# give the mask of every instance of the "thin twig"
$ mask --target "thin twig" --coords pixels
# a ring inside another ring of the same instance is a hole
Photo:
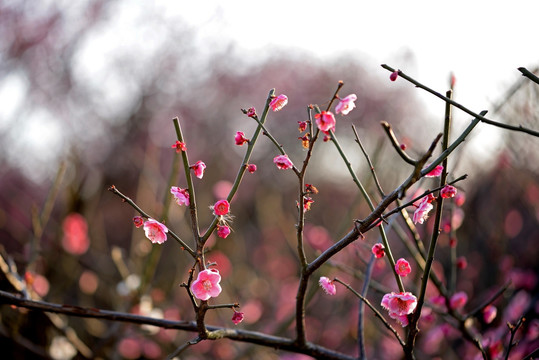
[[[519,67],[518,69],[522,74],[522,76],[524,76],[528,78],[532,81],[538,84],[539,84],[539,77],[538,77],[534,74],[528,70],[524,67]]]
[[[414,165],[416,164],[416,160],[413,159],[408,156],[400,146],[400,145],[390,125],[390,124],[385,121],[381,121],[381,125],[385,131],[391,143],[398,154],[405,162],[409,164]]]

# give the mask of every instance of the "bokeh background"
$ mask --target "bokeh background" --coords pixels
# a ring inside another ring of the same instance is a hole
[[[365,161],[354,140],[350,125],[355,125],[387,192],[406,178],[410,169],[401,163],[384,136],[379,121],[389,121],[410,153],[419,156],[442,129],[444,104],[400,80],[391,83],[379,63],[388,62],[442,92],[449,87],[452,70],[456,79],[455,99],[475,111],[488,110],[490,118],[538,129],[539,86],[521,77],[517,66],[537,71],[539,59],[522,50],[531,47],[533,36],[526,28],[531,11],[507,9],[502,19],[499,6],[492,6],[492,19],[517,23],[503,35],[468,31],[467,42],[452,42],[450,34],[458,19],[471,19],[477,9],[456,5],[444,13],[418,6],[405,13],[391,3],[385,8],[354,8],[358,14],[317,1],[301,5],[234,3],[230,5],[88,0],[77,2],[0,1],[0,242],[3,262],[12,262],[34,293],[47,301],[145,314],[169,319],[194,320],[188,299],[178,284],[186,280],[191,261],[173,240],[154,248],[132,223],[133,209],[106,190],[112,184],[151,214],[186,239],[190,239],[188,213],[170,200],[169,183],[185,187],[185,178],[172,166],[178,159],[171,146],[176,139],[171,119],[179,116],[191,161],[202,160],[209,166],[202,180],[194,179],[202,229],[213,219],[207,207],[226,195],[246,150],[233,144],[236,130],[251,135],[257,125],[239,110],[253,106],[261,111],[270,88],[289,96],[289,103],[281,112],[269,114],[268,127],[297,164],[304,158],[296,122],[306,120],[308,104],[326,105],[340,79],[346,82],[341,94],[357,93],[357,109],[345,117],[338,117],[337,134],[360,177],[378,200]],[[506,323],[526,314],[521,344],[513,353],[517,359],[538,344],[537,295],[539,220],[539,139],[519,133],[501,132],[481,124],[448,164],[453,178],[467,172],[469,179],[459,184],[460,200],[449,203],[435,266],[440,276],[451,282],[449,267],[451,261],[450,238],[456,239],[458,256],[468,264],[459,270],[454,289],[467,292],[471,310],[511,278],[512,286],[496,303],[499,315],[493,324],[477,324],[492,344],[505,343]],[[295,185],[293,173],[278,171],[271,161],[277,152],[263,136],[251,158],[259,170],[246,176],[232,206],[234,232],[226,239],[212,239],[208,259],[217,263],[223,277],[222,302],[240,302],[246,315],[243,328],[291,337],[298,264],[295,252]],[[54,317],[1,307],[0,345],[8,358],[162,358],[195,335],[88,319]],[[305,234],[309,259],[348,232],[354,218],[364,218],[369,212],[332,144],[320,142],[307,180],[320,190],[308,216]],[[342,288],[330,299],[313,284],[307,313],[308,339],[350,354],[355,351],[355,299]],[[475,353],[455,331],[434,317],[424,321],[417,357],[451,359],[474,357]],[[186,352],[184,359],[302,359],[307,357],[225,341],[199,344]],[[321,269],[319,276],[338,276],[358,288],[377,233],[369,233],[364,241],[352,245]],[[371,358],[398,358],[401,350],[369,313],[366,330],[368,352]],[[377,261],[374,271],[375,286],[370,295],[374,303],[394,287],[386,262]],[[207,323],[231,327],[232,311],[211,312]],[[407,257],[397,231],[388,231],[397,257]],[[454,134],[469,124],[469,116],[455,111]],[[415,290],[419,275],[415,270],[405,285]],[[1,290],[13,290],[4,273],[0,275]],[[470,69],[459,77],[463,58]],[[432,223],[420,228],[426,240]],[[450,28],[425,31],[445,22]],[[427,180],[419,185],[424,189],[435,185]],[[361,29],[377,18],[379,25]]]

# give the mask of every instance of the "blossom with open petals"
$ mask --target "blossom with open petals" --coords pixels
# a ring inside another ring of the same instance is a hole
[[[233,323],[236,325],[243,321],[244,318],[244,314],[245,313],[241,312],[234,311],[234,314],[232,318]]]
[[[424,222],[428,217],[428,213],[433,209],[433,205],[429,202],[429,197],[427,196],[425,197],[424,197],[415,211],[413,215],[413,221],[415,224],[419,222],[421,224],[425,223]]]
[[[144,219],[140,216],[136,216],[133,218],[133,222],[136,228],[138,228],[142,226],[144,222]]]
[[[384,296],[380,305],[388,311],[390,317],[397,320],[404,327],[408,325],[408,320],[407,315],[411,314],[415,309],[417,305],[417,299],[414,295],[409,292],[402,292],[396,293],[392,292],[384,295]]]
[[[372,249],[371,249],[376,258],[381,258],[385,256],[385,249],[384,245],[380,243],[375,243],[377,244],[373,245]]]
[[[287,155],[277,155],[273,160],[273,161],[279,169],[285,169],[283,170],[289,169],[293,167],[293,164]]]
[[[228,201],[226,200],[220,200],[216,202],[213,207],[214,213],[217,216],[223,216],[227,214],[230,210],[230,205]]]
[[[410,265],[407,260],[403,259],[405,258],[399,258],[395,264],[395,270],[398,275],[403,277],[408,275],[411,271],[411,269]]]
[[[191,168],[194,170],[195,176],[199,178],[200,180],[203,177],[206,167],[205,163],[199,160],[193,165],[191,165]]]
[[[143,228],[145,232],[145,236],[153,243],[157,243],[160,244],[164,243],[167,239],[167,235],[168,229],[165,225],[160,223],[157,221],[152,219],[148,219],[144,224]]]
[[[440,196],[443,198],[454,198],[457,193],[457,189],[453,186],[449,185],[445,185],[440,191]]]
[[[175,199],[177,204],[181,206],[182,205],[189,206],[190,202],[189,194],[188,189],[183,189],[179,187],[172,186],[170,191],[173,195]]]
[[[325,292],[329,295],[335,295],[336,293],[336,287],[333,281],[326,277],[320,277],[319,282],[320,285],[324,291]]]
[[[217,235],[221,238],[226,238],[231,232],[231,230],[229,226],[223,225],[217,225],[218,229],[217,231]]]
[[[238,131],[235,136],[235,141],[236,145],[242,146],[244,143],[249,142],[249,139],[246,138],[244,132]]]
[[[246,115],[249,117],[253,118],[257,117],[256,110],[254,107],[251,107],[247,110]]]
[[[355,103],[353,102],[357,100],[357,98],[356,94],[351,94],[340,100],[339,104],[335,107],[335,111],[337,114],[342,113],[342,115],[346,115],[356,107]]]
[[[425,177],[437,177],[441,175],[444,168],[442,165],[437,165],[434,169],[425,175]],[[426,168],[430,166],[431,165],[427,165]]]
[[[298,121],[298,128],[299,132],[304,132],[307,128],[307,121]]]
[[[176,149],[176,152],[179,153],[182,151],[187,151],[185,143],[178,141],[176,141],[171,147]]]
[[[280,110],[288,103],[288,99],[286,95],[282,94],[272,99],[269,105],[271,109],[275,112]]]
[[[191,290],[194,296],[199,299],[203,301],[207,300],[211,297],[217,297],[221,293],[222,289],[220,285],[221,277],[217,269],[207,269],[200,272],[199,273],[196,280],[191,284]]]
[[[333,130],[335,129],[336,121],[334,115],[330,112],[323,111],[320,113],[315,115],[316,122],[319,129],[324,132],[328,132],[329,130]]]
[[[457,292],[451,297],[449,302],[450,304],[451,309],[455,310],[460,309],[464,307],[468,300],[468,295],[464,292]]]

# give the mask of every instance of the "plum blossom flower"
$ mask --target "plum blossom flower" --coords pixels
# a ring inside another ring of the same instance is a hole
[[[223,216],[228,214],[230,210],[230,205],[228,201],[226,200],[218,200],[213,206],[214,214],[217,216]]]
[[[396,80],[398,77],[398,70],[395,71],[390,74],[390,80],[392,81],[396,81]]]
[[[490,324],[496,318],[497,314],[497,309],[496,307],[492,305],[487,305],[483,310],[483,319],[486,324]]]
[[[250,107],[247,111],[246,113],[248,117],[254,118],[257,117],[256,110],[254,107]]]
[[[306,149],[310,148],[309,147],[310,141],[310,134],[308,133],[302,136],[303,137],[298,137],[298,139],[302,140],[302,147]]]
[[[442,165],[437,165],[434,169],[425,175],[425,177],[437,177],[441,175],[444,168]],[[431,165],[430,164],[425,167],[426,168],[427,168]]]
[[[217,235],[221,238],[226,238],[231,232],[231,230],[229,226],[223,225],[217,225],[218,229],[217,231]]]
[[[186,146],[184,142],[176,141],[175,144],[172,145],[171,148],[175,148],[176,149],[176,153],[180,153],[182,151],[187,151]]]
[[[148,219],[144,224],[145,235],[152,243],[163,244],[167,239],[167,235],[168,229],[165,225],[160,223],[157,221],[152,219]]]
[[[311,208],[311,204],[315,202],[314,201],[312,198],[308,197],[304,197],[303,201],[303,205],[304,211],[309,211]]]
[[[334,115],[330,112],[323,111],[320,113],[315,115],[316,122],[319,129],[324,132],[328,132],[330,130],[334,130],[336,122]]]
[[[445,185],[440,191],[440,194],[442,198],[454,198],[457,193],[457,189],[453,186],[449,185]]]
[[[272,99],[269,105],[271,109],[275,112],[280,110],[288,103],[288,99],[286,95],[282,94]]]
[[[188,189],[183,189],[179,187],[172,186],[170,191],[173,195],[175,199],[177,204],[181,206],[182,205],[189,206],[190,202],[190,199]]]
[[[284,170],[289,169],[293,167],[293,164],[287,155],[277,155],[273,160],[273,161],[279,169],[283,169]]]
[[[340,100],[339,104],[335,107],[335,111],[337,114],[342,113],[342,115],[346,115],[356,107],[355,103],[353,102],[357,100],[357,98],[356,94],[351,94]]]
[[[234,312],[232,319],[233,323],[236,325],[243,321],[244,317],[244,313],[243,312],[239,312],[235,311]]]
[[[466,257],[462,256],[460,257],[458,257],[456,263],[457,268],[461,269],[465,269],[467,266],[468,265]]]
[[[336,293],[336,287],[333,281],[326,277],[320,277],[319,282],[319,284],[322,288],[326,294],[331,295],[335,295]]]
[[[207,269],[200,272],[199,273],[196,280],[191,284],[191,290],[194,296],[199,299],[203,301],[207,300],[211,297],[217,297],[221,293],[222,289],[220,285],[221,277],[217,269]]]
[[[244,132],[238,131],[235,136],[235,141],[236,145],[242,146],[244,143],[249,142],[249,139],[246,138]]]
[[[257,170],[257,166],[254,164],[248,164],[247,168],[248,172],[252,174],[253,173]]]
[[[142,217],[140,216],[136,216],[134,217],[133,218],[133,222],[136,228],[140,228],[143,225],[144,221]]]
[[[372,253],[374,254],[376,258],[381,258],[385,256],[385,249],[384,245],[380,243],[376,243],[372,248]]]
[[[428,217],[428,213],[433,209],[433,205],[430,203],[428,195],[421,200],[421,201],[419,205],[415,211],[413,216],[413,220],[414,224],[418,223],[423,224],[424,222]]]
[[[307,184],[306,182],[305,187],[305,192],[311,194],[318,194],[319,192],[317,188],[313,185],[311,184]]]
[[[298,121],[298,128],[299,132],[304,132],[307,128],[307,121]]]
[[[194,171],[195,175],[200,179],[202,179],[205,171],[206,167],[205,163],[199,160],[195,164],[190,166]]]
[[[395,265],[395,270],[398,275],[404,277],[411,273],[411,268],[409,262],[403,258],[399,258],[401,259],[398,259]]]
[[[411,314],[415,309],[417,305],[417,299],[414,295],[409,292],[402,292],[396,293],[392,292],[384,295],[384,296],[380,305],[388,311],[390,317],[400,322],[403,327],[406,327],[408,324],[408,320],[407,315]]]
[[[451,309],[455,310],[460,309],[464,307],[468,300],[468,295],[464,292],[457,292],[451,297],[449,302],[450,304]]]

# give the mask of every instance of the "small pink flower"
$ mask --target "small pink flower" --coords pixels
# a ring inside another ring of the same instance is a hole
[[[247,167],[248,172],[252,174],[253,173],[257,170],[257,166],[254,164],[249,164]]]
[[[464,292],[456,292],[450,299],[450,305],[451,309],[455,310],[463,308],[467,302],[468,298],[467,294]]]
[[[409,262],[403,258],[399,258],[401,259],[398,259],[395,265],[395,270],[398,275],[404,277],[411,273],[411,269]]]
[[[177,142],[170,147],[175,148],[177,153],[180,153],[182,151],[187,151],[185,143],[179,141],[175,141]]]
[[[235,141],[236,145],[242,146],[244,143],[249,142],[249,139],[245,138],[245,136],[244,132],[238,131],[235,136]]]
[[[191,168],[194,170],[195,176],[199,178],[200,180],[203,177],[206,167],[205,163],[199,160],[193,165],[191,165]]]
[[[425,175],[425,177],[437,177],[441,175],[444,168],[442,165],[437,165],[434,169]],[[428,165],[424,168],[427,168],[431,165]]]
[[[71,213],[63,220],[62,227],[63,231],[62,246],[68,252],[74,255],[82,255],[89,249],[90,243],[90,239],[88,236],[88,225],[86,219],[80,213]]]
[[[189,206],[190,202],[189,194],[188,189],[183,189],[179,187],[172,186],[170,191],[173,195],[178,205],[182,205]]]
[[[411,314],[415,309],[417,305],[417,299],[414,295],[409,292],[402,292],[398,293],[390,292],[392,293],[385,294],[380,305],[388,311],[391,318],[395,319],[400,322],[403,327],[407,326],[408,322],[407,315]]]
[[[380,243],[376,243],[372,248],[372,253],[374,254],[376,258],[381,258],[385,256],[385,249],[384,245]]]
[[[165,225],[158,222],[152,219],[148,219],[144,224],[145,235],[152,243],[156,243],[160,244],[164,243],[167,239],[167,235],[168,229]]]
[[[229,226],[223,225],[218,225],[218,228],[217,235],[221,238],[225,239],[231,232],[231,230]]]
[[[496,318],[497,314],[497,309],[496,307],[492,305],[487,305],[483,310],[483,319],[486,324],[490,324]]]
[[[307,121],[298,121],[298,128],[299,132],[304,132],[307,128]]]
[[[455,199],[455,204],[460,207],[461,206],[465,203],[466,199],[466,196],[464,194],[460,192],[461,193],[456,194]]]
[[[236,325],[243,321],[244,318],[244,314],[245,313],[241,312],[234,311],[234,314],[232,318],[233,323]]]
[[[319,129],[324,132],[328,132],[330,130],[334,130],[336,123],[336,121],[334,115],[330,112],[323,111],[320,113],[315,115],[316,122]]]
[[[272,99],[269,105],[271,109],[275,112],[280,110],[288,103],[288,99],[286,95],[282,94]]]
[[[398,76],[398,71],[395,71],[391,73],[390,76],[390,80],[392,81],[396,81],[396,80]]]
[[[407,147],[408,146],[404,143],[401,143],[400,146],[401,150],[405,151]]]
[[[421,224],[425,223],[424,222],[428,217],[428,213],[433,209],[433,205],[429,202],[429,197],[427,196],[422,199],[413,216],[413,221],[415,224],[419,222]]]
[[[353,102],[357,100],[357,96],[355,94],[351,94],[340,100],[339,104],[335,107],[335,111],[337,114],[342,113],[342,115],[346,115],[356,107],[355,103]]]
[[[142,217],[140,216],[135,216],[133,219],[134,224],[136,228],[140,228],[142,226],[144,222]]]
[[[216,202],[213,207],[214,211],[214,214],[217,216],[223,216],[228,214],[230,209],[230,205],[228,201],[226,200],[220,200]]]
[[[284,170],[289,169],[293,167],[293,164],[287,155],[277,155],[273,160],[273,161],[277,166],[279,169],[283,169]]]
[[[207,269],[200,272],[199,273],[196,280],[191,284],[191,290],[194,296],[199,299],[203,301],[207,300],[211,297],[217,297],[221,293],[222,289],[220,285],[221,277],[217,269],[213,269],[209,270]]]
[[[314,203],[314,199],[313,201],[312,198],[308,197],[304,197],[303,202],[304,211],[309,211],[311,208],[311,204]]]
[[[256,110],[254,107],[250,107],[247,111],[247,116],[252,118],[257,117]]]
[[[326,277],[320,277],[319,282],[319,284],[325,292],[329,295],[335,295],[336,293],[336,287],[333,281]]]
[[[457,189],[454,187],[450,185],[446,185],[445,187],[440,190],[440,194],[442,198],[453,198],[457,193]]]
[[[464,256],[460,256],[462,257],[457,258],[456,264],[457,268],[461,269],[465,269],[466,268],[468,264],[466,258]]]

